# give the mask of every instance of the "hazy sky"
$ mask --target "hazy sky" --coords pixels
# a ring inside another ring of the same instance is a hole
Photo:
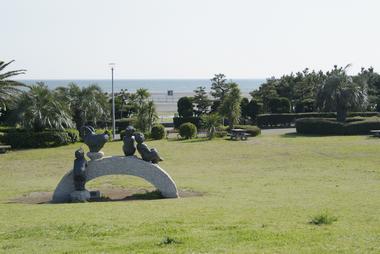
[[[29,71],[23,78],[50,79],[108,78],[110,74],[108,66],[109,62],[116,62],[116,78],[209,78],[215,73],[224,73],[231,78],[265,78],[308,68],[328,70],[335,64],[341,65],[352,64],[351,72],[358,72],[361,66],[372,66],[380,72],[380,1],[374,0],[198,0],[0,0],[1,21],[0,56],[5,61],[16,59],[11,69],[24,68]]]

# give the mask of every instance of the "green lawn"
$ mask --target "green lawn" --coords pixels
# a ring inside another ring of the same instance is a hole
[[[0,252],[7,253],[380,253],[380,139],[363,136],[341,137],[305,137],[272,134],[251,138],[245,142],[234,142],[220,139],[213,141],[196,140],[184,141],[150,141],[147,145],[158,148],[165,160],[160,166],[170,173],[179,188],[203,193],[203,196],[171,199],[75,204],[20,204],[8,203],[13,199],[32,192],[53,191],[60,178],[71,168],[74,151],[80,144],[57,148],[19,151],[0,155]],[[150,187],[147,183],[137,178],[125,176],[101,177],[89,183],[89,187],[120,186],[127,188]],[[337,218],[332,224],[318,226],[309,223],[314,215],[318,215],[326,213]],[[121,142],[107,143],[103,151],[108,155],[122,155]]]

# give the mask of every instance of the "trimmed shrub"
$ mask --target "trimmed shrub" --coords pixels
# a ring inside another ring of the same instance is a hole
[[[112,130],[106,129],[96,129],[95,132],[97,134],[107,134],[109,138],[107,139],[110,141],[112,141],[112,135],[113,137],[112,132]]]
[[[80,139],[79,131],[76,129],[66,129],[65,131],[69,136],[71,140],[71,143],[75,143],[79,141]]]
[[[339,122],[334,119],[309,118],[299,119],[296,122],[296,127],[297,133],[301,134],[324,135],[363,135],[370,134],[370,131],[376,129],[380,129],[380,117],[371,117],[369,118],[355,118],[350,121],[343,123]]]
[[[115,125],[116,129],[120,132],[123,130],[125,130],[128,126],[133,125],[131,126],[135,125],[136,121],[136,119],[132,118],[124,118],[122,119],[118,119],[115,121]],[[111,124],[110,126],[112,126],[112,121]]]
[[[373,117],[369,118],[364,118],[363,117],[361,121],[352,121],[344,125],[344,134],[347,135],[363,135],[370,134],[371,129],[372,130],[379,130],[380,128],[380,118],[378,117]]]
[[[72,143],[72,139],[67,132],[55,131],[32,132],[28,131],[10,131],[4,135],[2,139],[4,143],[8,144],[12,146],[12,148],[36,148],[53,147],[65,145]]]
[[[173,120],[174,127],[175,129],[179,129],[182,124],[185,123],[191,123],[195,125],[198,129],[202,126],[200,117],[174,117]]]
[[[163,139],[165,136],[165,127],[163,125],[159,124],[152,126],[151,134],[151,138],[157,140]]]
[[[234,128],[239,129],[243,129],[249,134],[254,137],[260,135],[261,133],[261,129],[256,126],[250,125],[234,125]]]
[[[190,123],[184,123],[180,126],[179,131],[180,136],[186,139],[190,139],[196,136],[197,132],[197,128],[194,124]]]
[[[226,131],[216,131],[214,135],[216,136],[214,137],[222,138],[227,136],[228,134],[228,132]]]
[[[115,124],[116,132],[118,133],[126,128],[127,126],[132,125],[132,126],[135,124],[136,120],[135,118],[124,118],[122,119],[117,119],[115,120]],[[103,129],[107,129],[111,128],[112,130],[112,121],[97,121],[97,123],[95,124],[91,122],[87,122],[86,125],[88,125],[92,126],[96,128]]]
[[[333,119],[319,118],[305,118],[301,119],[296,120],[296,127],[297,133],[302,134],[315,134],[320,135],[320,134],[324,135],[335,134],[341,135],[345,133],[343,133],[343,129],[344,123],[338,122],[337,121]]]
[[[278,114],[262,114],[257,116],[257,123],[260,128],[265,127],[289,126],[294,123],[297,119],[306,118],[336,118],[336,113],[332,112],[312,112],[308,113],[300,113]],[[365,117],[380,116],[379,112],[350,112],[347,117]]]

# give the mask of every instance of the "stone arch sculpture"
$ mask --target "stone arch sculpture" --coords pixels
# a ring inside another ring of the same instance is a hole
[[[175,198],[179,197],[177,188],[175,183],[168,173],[167,173],[156,164],[144,161],[134,156],[113,156],[111,157],[106,157],[101,159],[89,161],[86,170],[86,174],[87,182],[98,177],[109,175],[129,175],[143,178],[144,179],[156,187],[165,198]],[[71,170],[61,179],[54,192],[52,200],[53,203],[57,203],[70,202],[70,194],[75,191],[75,187],[73,177],[73,171]]]

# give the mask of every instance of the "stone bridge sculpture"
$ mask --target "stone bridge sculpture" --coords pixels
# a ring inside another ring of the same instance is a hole
[[[100,150],[105,143],[103,138],[99,135],[106,135],[104,134],[95,134],[92,128],[87,128],[88,131],[84,139],[86,144],[90,147],[90,152],[86,154],[91,160],[87,162],[84,158],[81,149],[75,152],[76,156],[73,170],[69,171],[61,180],[54,191],[52,202],[57,203],[76,201],[86,201],[90,199],[90,194],[84,187],[83,181],[83,178],[78,178],[78,172],[82,172],[85,167],[85,183],[99,177],[107,175],[129,175],[142,178],[149,182],[159,190],[163,197],[170,198],[179,198],[176,185],[170,175],[158,166],[158,160],[153,160],[154,163],[146,160],[146,155],[141,154],[144,159],[140,159],[130,153],[126,156],[119,156],[103,157],[103,154]],[[127,135],[124,139],[123,151],[134,151],[134,135]],[[157,150],[148,148],[147,152],[152,151],[158,156]],[[128,132],[132,134],[133,127],[129,127]],[[103,142],[103,144],[96,143],[98,142]]]

